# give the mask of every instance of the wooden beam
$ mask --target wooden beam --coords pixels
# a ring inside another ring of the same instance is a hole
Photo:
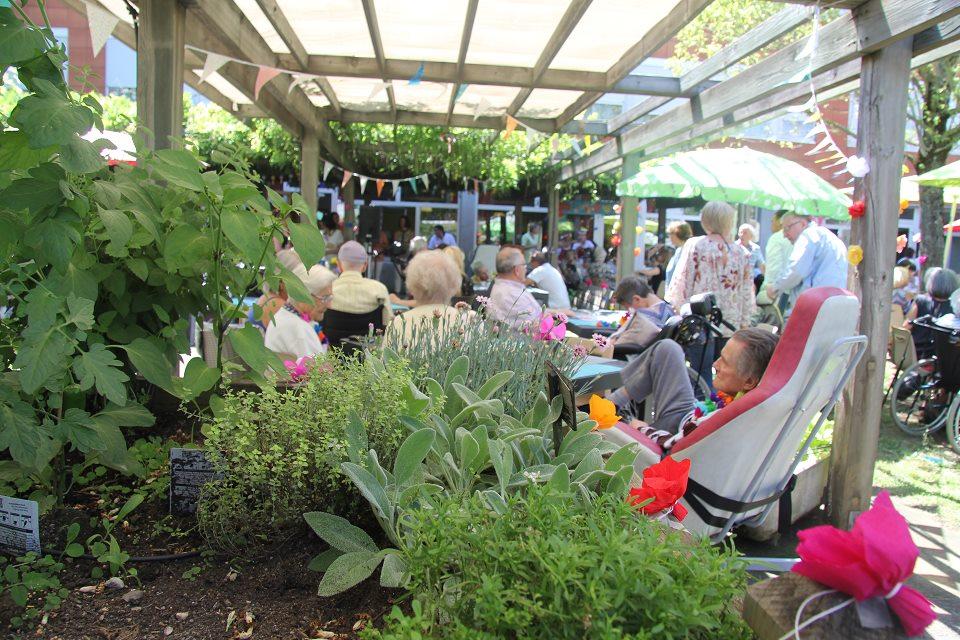
[[[384,81],[390,80],[386,75],[386,59],[383,49],[382,40],[373,0],[362,0],[363,8],[375,56],[380,74],[380,78]],[[397,106],[392,85],[387,87],[387,92],[391,114],[396,114],[397,110]]]
[[[852,10],[864,3],[865,0],[831,0],[828,6],[832,8],[840,8]],[[814,5],[818,3],[818,0],[771,0],[774,2],[808,5]]]
[[[806,39],[789,45],[757,64],[703,92],[693,100],[624,133],[622,137],[623,152],[651,147],[660,141],[693,127],[700,122],[725,115],[738,108],[773,94],[810,66],[814,74],[822,73],[852,60],[864,53],[876,51],[898,40],[914,34],[960,14],[960,0],[870,0],[853,14],[845,14],[820,29],[819,47],[813,52],[812,59],[797,59],[797,55],[806,43]]]
[[[164,149],[179,145],[177,141],[183,137],[183,99],[185,8],[175,0],[141,0],[137,46],[137,123],[143,138],[152,149]]]
[[[470,40],[472,36],[472,32],[479,0],[469,0],[460,41],[457,61],[456,80],[453,85],[448,105],[446,122],[444,126],[450,126],[450,121],[462,82],[463,70]]]
[[[692,69],[680,78],[680,86],[682,91],[691,91],[703,82],[764,47],[810,20],[814,12],[811,7],[791,6],[774,15]]]
[[[534,65],[532,76],[532,83],[537,83],[547,69],[582,17],[591,4],[592,0],[572,0],[568,5],[565,12]],[[506,110],[508,114],[515,115],[533,91],[531,87],[522,88]]]
[[[368,123],[393,123],[411,125],[498,129],[503,128],[503,118],[499,116],[481,116],[477,118],[467,114],[448,114],[437,112],[419,112],[404,110],[398,110],[395,117],[385,110],[377,111],[366,111],[343,109],[339,115],[324,106],[318,110],[320,117],[347,123],[359,122]],[[581,127],[571,125],[565,128],[566,132],[601,136],[606,134],[606,125],[602,122],[590,122]],[[553,127],[553,119],[524,118],[523,122],[540,131],[550,131]]]
[[[257,3],[296,61],[303,67],[307,65],[309,57],[301,41],[278,4],[275,0],[257,0]],[[339,101],[329,82],[324,78],[317,78],[314,82],[328,100],[335,111],[339,111],[340,107]]]
[[[645,115],[662,106],[669,102],[672,98],[658,97],[651,97],[638,104],[625,112],[617,115],[611,118],[607,122],[607,126],[609,134],[616,134],[626,127]]]
[[[874,468],[878,447],[881,415],[884,410],[884,378],[895,256],[891,250],[898,232],[899,188],[903,158],[912,47],[909,36],[864,57],[863,63],[857,136],[859,155],[867,160],[870,170],[864,178],[856,182],[854,198],[865,200],[868,215],[851,221],[851,243],[862,246],[864,259],[856,269],[850,271],[849,288],[861,298],[860,331],[868,337],[867,350],[855,371],[852,383],[845,391],[835,430],[830,462],[830,519],[836,527],[848,528],[855,516],[869,508],[872,496]]]

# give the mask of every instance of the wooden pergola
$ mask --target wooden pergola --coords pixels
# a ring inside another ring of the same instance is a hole
[[[871,171],[855,185],[855,199],[866,199],[868,215],[852,222],[851,242],[863,246],[865,259],[851,276],[850,287],[862,300],[861,328],[870,345],[847,392],[844,408],[836,426],[831,468],[831,516],[841,527],[869,506],[882,406],[883,382],[910,68],[960,50],[960,0],[842,0],[823,3],[840,11],[840,16],[820,28],[811,56],[800,56],[810,37],[801,38],[748,67],[737,63],[813,19],[812,3],[792,4],[713,56],[677,77],[632,73],[698,15],[711,0],[420,0],[408,3],[367,0],[95,0],[123,19],[113,34],[138,51],[138,116],[160,147],[182,134],[182,88],[184,81],[235,115],[272,117],[302,141],[301,185],[307,202],[315,205],[319,155],[351,168],[328,122],[368,122],[501,129],[511,123],[544,133],[567,132],[609,137],[591,156],[565,158],[556,168],[557,181],[619,169],[628,177],[643,159],[709,140],[734,127],[763,119],[809,99],[812,85],[822,100],[860,86],[859,155],[867,159]],[[607,92],[647,96],[636,106],[603,122],[577,118]],[[622,247],[636,246],[637,198],[622,198],[621,209]],[[202,83],[199,76],[211,53],[228,60]],[[259,69],[282,71],[257,91]],[[549,190],[551,221],[559,207],[557,189]],[[632,270],[632,254],[618,265],[621,276]],[[83,0],[64,0],[84,12]]]

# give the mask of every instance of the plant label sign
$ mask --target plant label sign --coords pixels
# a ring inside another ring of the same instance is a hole
[[[169,503],[170,513],[174,515],[186,515],[195,514],[202,486],[209,481],[220,477],[211,461],[203,450],[179,448],[171,448],[170,453],[170,476]]]
[[[0,547],[16,553],[21,554],[32,551],[40,554],[39,521],[38,503],[36,501],[19,499],[0,495]]]

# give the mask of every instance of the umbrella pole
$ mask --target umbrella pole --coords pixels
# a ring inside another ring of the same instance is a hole
[[[943,267],[948,269],[948,261],[954,232],[953,225],[956,217],[957,207],[957,197],[955,196],[952,201],[950,219],[948,226],[949,231],[947,236],[943,261]]]

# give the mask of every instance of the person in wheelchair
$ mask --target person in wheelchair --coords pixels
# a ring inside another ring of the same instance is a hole
[[[684,350],[678,343],[670,339],[657,341],[623,369],[624,386],[607,394],[607,398],[613,402],[621,415],[629,415],[631,405],[651,398],[656,409],[655,418],[651,424],[633,418],[629,424],[667,450],[686,435],[690,434],[709,413],[736,400],[758,385],[777,345],[778,336],[763,329],[746,327],[735,332],[727,342],[713,365],[715,370],[714,386],[718,393],[712,401],[698,403],[686,367]]]
[[[627,276],[620,281],[613,294],[613,300],[629,313],[629,318],[610,337],[602,355],[606,357],[613,357],[615,348],[619,347],[618,353],[638,353],[656,339],[664,325],[676,313],[668,303],[657,296],[643,276]]]

